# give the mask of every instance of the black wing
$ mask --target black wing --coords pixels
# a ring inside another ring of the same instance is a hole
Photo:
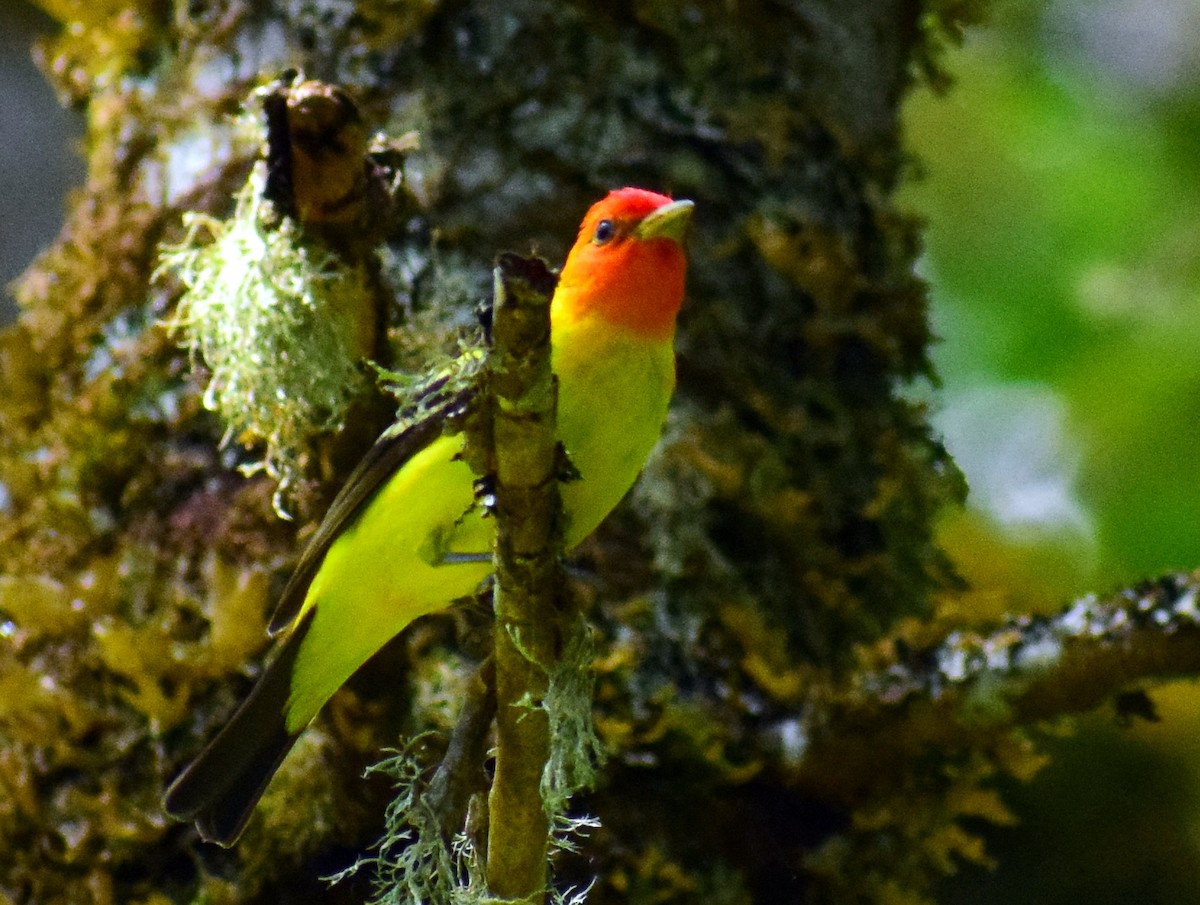
[[[268,665],[250,693],[224,727],[202,750],[187,768],[178,775],[164,794],[163,808],[170,816],[182,820],[194,820],[201,838],[228,847],[235,843],[279,765],[303,731],[289,732],[286,727],[286,704],[291,692],[292,670],[311,618],[311,612],[285,640],[277,655]]]

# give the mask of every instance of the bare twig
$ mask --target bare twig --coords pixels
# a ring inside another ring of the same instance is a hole
[[[465,699],[446,751],[424,794],[425,802],[436,816],[444,837],[450,839],[463,828],[471,796],[486,789],[486,778],[483,768],[491,725],[495,714],[494,677],[494,662],[489,657],[470,680]]]

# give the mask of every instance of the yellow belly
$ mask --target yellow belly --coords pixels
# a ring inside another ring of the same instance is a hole
[[[490,562],[446,563],[445,553],[490,554],[495,524],[480,515],[474,501],[474,473],[456,457],[464,443],[462,434],[439,438],[410,459],[331,546],[307,593],[304,609],[315,611],[294,665],[287,729],[295,732],[310,721],[324,702],[363,662],[414,619],[473,592],[491,570]],[[631,487],[661,432],[674,382],[673,353],[669,343],[651,343],[584,320],[555,331],[554,367],[559,379],[558,433],[581,479],[562,485],[567,547],[573,547],[589,535]]]

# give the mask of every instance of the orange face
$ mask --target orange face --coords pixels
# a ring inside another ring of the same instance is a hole
[[[574,320],[593,315],[650,339],[667,340],[673,334],[676,316],[683,301],[686,260],[681,242],[693,207],[688,201],[673,202],[669,197],[637,188],[616,189],[591,207],[582,223],[579,235],[564,265],[553,301],[552,320]]]

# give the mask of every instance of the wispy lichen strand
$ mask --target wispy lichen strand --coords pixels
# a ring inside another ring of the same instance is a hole
[[[543,772],[540,789],[543,803],[555,829],[555,844],[566,850],[574,850],[573,834],[592,825],[589,817],[577,822],[564,817],[571,796],[595,784],[598,770],[604,759],[604,752],[595,730],[593,715],[594,674],[591,667],[596,648],[586,620],[578,615],[569,630],[570,634],[561,657],[549,670],[548,686],[543,705],[549,721],[550,743],[549,756]]]
[[[415,754],[420,738],[413,740],[405,750],[391,752],[389,757],[369,770],[390,776],[394,782],[394,795],[385,814],[387,831],[377,847],[377,854],[362,857],[351,867],[328,879],[335,884],[369,867],[374,875],[375,894],[371,900],[374,905],[407,905],[414,902],[423,905],[483,905],[487,902],[482,861],[474,843],[463,833],[448,839],[443,836],[436,813],[424,802],[420,760]]]
[[[183,243],[162,250],[160,270],[172,273],[187,287],[168,326],[182,335],[184,344],[206,364],[210,374],[203,402],[221,418],[226,427],[225,440],[261,445],[261,457],[246,469],[262,469],[279,481],[282,495],[299,475],[304,455],[315,435],[339,429],[351,403],[366,386],[360,333],[364,298],[368,295],[364,269],[346,265],[321,248],[305,241],[292,221],[283,219],[275,229],[264,226],[261,196],[265,176],[260,165],[239,193],[233,218],[223,222],[200,214],[186,214],[188,231]]]

